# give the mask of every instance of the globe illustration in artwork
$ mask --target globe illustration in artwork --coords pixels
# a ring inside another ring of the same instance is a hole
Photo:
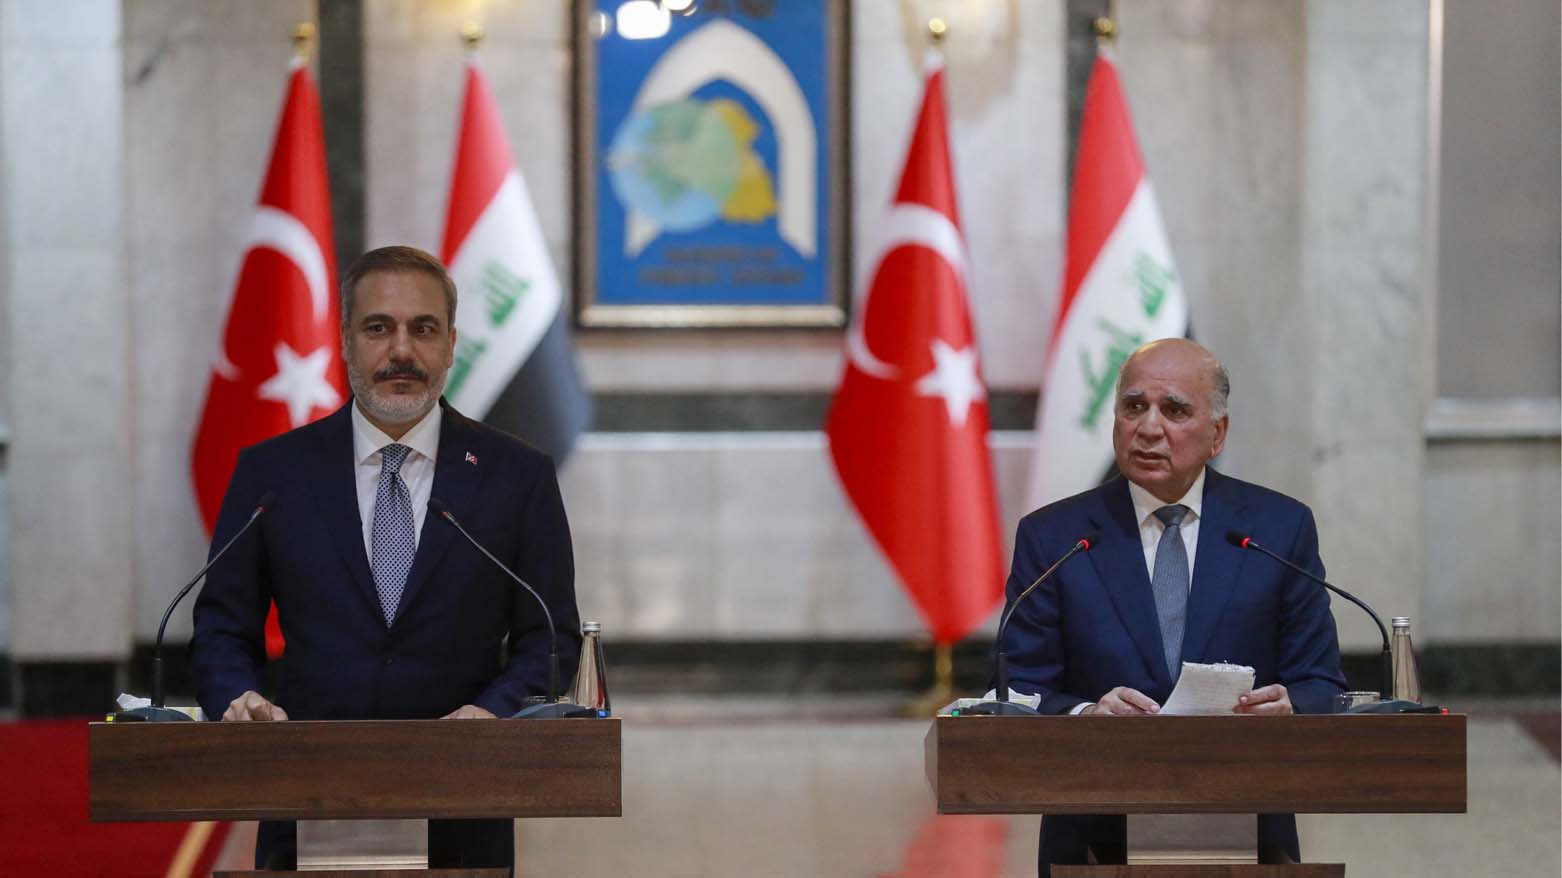
[[[615,194],[625,207],[643,213],[667,230],[688,231],[704,227],[720,218],[741,222],[757,222],[775,213],[771,176],[752,146],[760,127],[741,105],[729,99],[703,100],[683,98],[654,105],[628,117],[616,132],[605,158]]]

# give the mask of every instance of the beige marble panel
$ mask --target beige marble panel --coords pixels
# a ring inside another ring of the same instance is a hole
[[[574,533],[581,611],[623,637],[711,637],[715,639],[837,637],[915,637],[925,628],[844,495],[821,435],[801,433],[752,434],[595,434],[585,438],[560,477]],[[1023,495],[1030,454],[1028,433],[1005,433],[994,436],[994,459],[1001,504],[1000,528],[1007,553],[1018,518],[1025,512]]]
[[[0,5],[0,33],[11,47],[28,47],[37,49],[94,48],[107,51],[115,46],[121,34],[121,12],[119,0],[80,0],[72,3],[68,15],[63,15],[59,0],[8,0]]]
[[[18,660],[123,656],[130,646],[131,576],[131,495],[126,469],[133,442],[129,421],[131,386],[124,368],[127,359],[124,302],[117,283],[122,271],[117,248],[88,246],[77,248],[17,247],[12,254],[9,309],[16,331],[6,355],[13,362],[11,444],[7,454],[8,488],[27,514],[13,516],[9,563],[13,586],[11,653]]]
[[[1557,567],[1562,548],[1557,485],[1562,482],[1558,442],[1552,439],[1523,442],[1438,442],[1428,448],[1425,477],[1426,582],[1419,638],[1428,642],[1557,641],[1562,633],[1562,588]]]

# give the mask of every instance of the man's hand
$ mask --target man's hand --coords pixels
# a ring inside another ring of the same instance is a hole
[[[469,703],[441,718],[445,719],[491,719],[496,718],[495,714],[481,707]]]
[[[1291,715],[1294,711],[1285,686],[1277,683],[1253,690],[1239,697],[1239,703],[1232,711],[1238,714],[1261,715]]]
[[[1083,710],[1080,715],[1148,715],[1158,713],[1161,707],[1152,699],[1133,688],[1120,686],[1109,691],[1094,705]]]
[[[222,721],[284,721],[289,718],[283,709],[267,700],[257,692],[250,689],[232,701],[222,716]]]

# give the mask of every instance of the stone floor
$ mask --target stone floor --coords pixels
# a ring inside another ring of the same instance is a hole
[[[837,876],[844,878],[994,878],[1035,875],[1037,817],[935,817],[921,762],[927,720],[895,719],[893,699],[623,699],[614,705],[624,720],[624,815],[621,819],[525,820],[517,824],[518,876],[677,878]],[[1299,818],[1305,858],[1348,863],[1348,874],[1363,876],[1503,875],[1554,878],[1562,871],[1562,780],[1556,756],[1557,701],[1455,701],[1453,709],[1469,714],[1469,813],[1461,815],[1304,815]],[[243,864],[246,832],[235,832],[225,863]]]

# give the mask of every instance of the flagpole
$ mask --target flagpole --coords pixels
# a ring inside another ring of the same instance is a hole
[[[933,655],[933,682],[931,688],[907,703],[904,710],[905,715],[920,718],[934,715],[953,699],[953,656],[951,644],[939,642],[934,644]],[[941,60],[943,44],[948,34],[948,25],[942,18],[934,17],[928,20],[927,27],[930,43],[930,53]]]

